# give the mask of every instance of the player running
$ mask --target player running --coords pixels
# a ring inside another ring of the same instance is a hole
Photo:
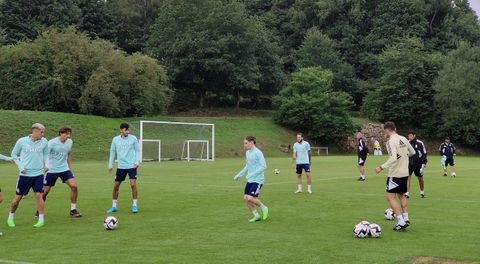
[[[16,194],[12,201],[9,216],[7,223],[9,227],[15,227],[14,215],[23,196],[27,195],[31,187],[35,194],[35,198],[37,206],[37,211],[39,212],[38,221],[33,227],[38,228],[44,226],[44,201],[42,196],[43,194],[43,175],[46,168],[45,163],[46,165],[48,154],[48,141],[44,137],[45,128],[42,124],[36,123],[31,126],[31,135],[18,139],[11,154],[12,158],[16,159],[20,172],[16,188]]]
[[[13,161],[13,158],[0,154],[0,160],[9,161]],[[3,194],[1,188],[0,189],[0,205],[3,201],[3,197],[4,199]],[[4,235],[3,234],[0,230],[0,236]]]
[[[138,213],[137,200],[138,195],[137,186],[137,169],[139,165],[139,146],[137,138],[134,136],[129,134],[129,125],[123,122],[120,126],[120,135],[113,138],[110,150],[110,155],[108,167],[108,171],[111,172],[113,168],[115,157],[117,157],[118,162],[113,192],[112,207],[106,211],[109,213],[117,212],[117,201],[119,194],[119,189],[121,184],[126,178],[127,174],[128,174],[132,191],[132,196],[133,200],[131,209],[132,213]]]
[[[441,163],[442,163],[443,168],[444,172],[443,176],[447,176],[447,166],[450,165],[451,167],[451,177],[456,177],[454,155],[456,155],[456,149],[452,143],[450,142],[450,138],[446,137],[444,141],[440,146],[439,150],[442,157]]]
[[[356,138],[358,141],[357,150],[358,158],[357,163],[357,167],[360,173],[360,175],[358,179],[358,181],[365,181],[366,179],[365,174],[365,170],[364,166],[367,158],[368,152],[369,151],[365,141],[364,138],[363,134],[361,132],[357,132],[356,134]]]
[[[71,204],[70,211],[70,215],[74,217],[82,217],[81,213],[78,212],[76,208],[78,193],[78,187],[72,171],[72,156],[71,151],[73,143],[71,139],[72,128],[68,126],[63,126],[58,129],[59,136],[52,139],[48,142],[49,152],[47,165],[48,171],[44,179],[43,196],[43,200],[45,201],[52,187],[54,187],[57,180],[59,178],[70,187],[71,193],[70,198]]]
[[[307,190],[309,194],[312,194],[312,190],[311,165],[311,151],[310,144],[304,140],[303,134],[298,133],[296,137],[296,142],[293,147],[293,161],[296,165],[297,183],[297,191],[294,193],[302,193],[302,172],[304,169],[307,179]]]
[[[267,219],[269,214],[268,208],[257,198],[264,183],[264,172],[267,167],[263,154],[256,146],[256,138],[252,136],[247,136],[244,140],[244,145],[247,150],[246,153],[246,165],[233,179],[237,180],[241,177],[246,176],[247,181],[244,192],[244,200],[254,216],[253,218],[249,219],[251,223]],[[257,211],[256,206],[260,207],[262,211],[262,215]]]
[[[415,131],[408,131],[408,138],[412,147],[415,151],[415,155],[410,157],[409,166],[409,173],[407,185],[407,191],[404,197],[409,198],[410,185],[411,181],[411,175],[414,173],[417,178],[419,182],[420,190],[420,197],[425,199],[424,184],[424,177],[423,179],[424,172],[427,162],[427,152],[425,146],[423,142],[417,139]]]
[[[384,125],[384,130],[385,134],[388,139],[386,145],[389,157],[389,158],[383,165],[376,167],[375,171],[378,174],[387,168],[389,169],[386,186],[387,195],[386,197],[397,218],[398,224],[392,229],[396,231],[401,231],[408,227],[410,224],[408,213],[408,200],[404,195],[407,191],[407,184],[409,169],[409,157],[414,155],[415,151],[406,138],[401,136],[396,133],[396,128],[394,122],[386,122]],[[397,202],[396,197],[398,197],[401,205],[401,209]]]

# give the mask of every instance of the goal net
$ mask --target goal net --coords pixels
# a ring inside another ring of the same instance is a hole
[[[147,161],[181,160],[190,161],[198,160],[205,161],[213,161],[215,157],[214,139],[215,129],[214,124],[202,123],[173,122],[165,121],[154,121],[142,120],[132,124],[131,129],[132,134],[136,135],[139,141],[140,151],[140,159],[142,162]]]

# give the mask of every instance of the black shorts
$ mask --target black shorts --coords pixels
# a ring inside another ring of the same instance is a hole
[[[447,157],[446,161],[445,162],[445,167],[449,165],[452,166],[456,165],[455,164],[454,159],[453,157]]]
[[[257,198],[260,193],[261,187],[262,189],[263,184],[252,182],[250,184],[248,181],[245,187],[244,193],[245,195],[249,195]]]
[[[423,177],[424,169],[424,164],[420,164],[416,165],[413,165],[409,166],[409,175],[411,176],[413,174],[418,177]]]
[[[386,185],[386,189],[387,193],[394,193],[403,194],[407,192],[407,183],[408,177],[397,178],[395,177],[387,177]]]
[[[298,175],[302,174],[302,170],[303,170],[307,173],[310,173],[311,169],[310,171],[310,164],[297,164],[296,167],[296,174],[298,174]]]
[[[358,159],[357,164],[360,166],[364,166],[365,164],[366,158],[367,160],[367,155],[362,155],[358,156]]]
[[[126,179],[127,173],[128,175],[130,180],[136,180],[137,178],[137,169],[135,168],[131,168],[129,169],[118,169],[117,168],[115,181],[118,182],[122,182]]]

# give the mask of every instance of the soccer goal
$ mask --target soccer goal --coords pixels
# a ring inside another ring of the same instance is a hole
[[[138,137],[140,150],[140,158],[141,162],[150,161],[181,160],[188,161],[213,161],[215,158],[215,125],[207,123],[196,123],[180,122],[158,121],[142,120],[131,124],[130,132]]]

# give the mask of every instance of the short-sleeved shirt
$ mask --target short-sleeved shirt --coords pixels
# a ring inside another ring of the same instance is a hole
[[[70,170],[67,160],[72,148],[73,142],[70,138],[63,142],[58,137],[52,139],[48,142],[49,150],[48,161],[47,165],[48,169],[48,172],[53,173],[58,173]]]
[[[310,164],[308,152],[311,150],[310,144],[308,142],[304,141],[303,141],[300,143],[296,142],[293,147],[294,154],[295,152],[297,156],[296,160],[296,164]]]

